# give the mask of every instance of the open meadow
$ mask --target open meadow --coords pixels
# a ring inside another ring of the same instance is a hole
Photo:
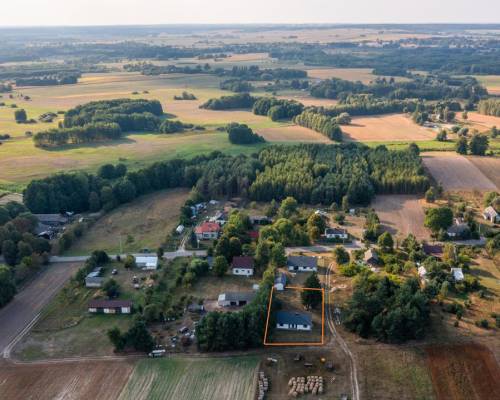
[[[118,398],[120,400],[180,399],[185,400],[225,400],[229,399],[250,400],[255,399],[255,388],[256,384],[255,377],[259,362],[258,357],[233,357],[220,359],[208,358],[177,358],[139,361],[129,380]]]
[[[493,126],[500,127],[500,117],[485,115],[475,112],[469,112],[467,120],[464,120],[460,113],[457,114],[457,119],[465,125],[471,129],[476,129],[480,132],[484,132],[490,130]]]

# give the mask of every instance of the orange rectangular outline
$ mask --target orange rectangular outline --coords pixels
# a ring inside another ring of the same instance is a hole
[[[267,338],[269,323],[272,301],[274,289],[274,284],[271,288],[269,299],[268,309],[266,321],[265,331],[263,341],[264,346],[324,346],[325,313],[325,288],[306,288],[302,287],[286,286],[285,289],[290,289],[303,291],[306,290],[322,291],[322,312],[321,335],[321,342],[267,342]]]

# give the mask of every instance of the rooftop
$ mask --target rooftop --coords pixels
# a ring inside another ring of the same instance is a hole
[[[113,308],[128,307],[132,307],[132,302],[128,300],[113,300],[99,299],[95,299],[90,301],[89,300],[88,307],[91,308]]]
[[[254,261],[252,257],[248,256],[238,256],[233,258],[232,264],[232,268],[236,268],[253,269],[254,267]]]
[[[199,234],[207,232],[219,232],[221,228],[220,229],[220,225],[214,222],[209,222],[205,221],[200,225],[195,228],[195,233]]]
[[[287,260],[287,264],[290,266],[304,266],[308,267],[313,268],[317,267],[317,263],[318,261],[316,257],[306,256],[288,256]]]
[[[310,313],[303,313],[283,311],[278,311],[276,315],[276,319],[277,323],[281,325],[285,324],[302,325],[312,325],[312,317]]]
[[[248,302],[252,301],[255,296],[255,292],[225,292],[218,295],[218,301],[246,301]]]
[[[287,279],[285,274],[283,273],[278,273],[276,277],[275,278],[275,284],[281,284],[286,285]]]

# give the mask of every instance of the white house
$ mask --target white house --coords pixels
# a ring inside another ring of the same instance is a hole
[[[100,276],[102,271],[102,267],[98,267],[88,274],[85,279],[85,286],[88,288],[98,288],[102,286],[104,282],[104,278]]]
[[[274,288],[279,291],[283,291],[285,289],[287,278],[286,280],[286,276],[284,273],[280,272],[280,274],[279,272],[275,278],[274,287]]]
[[[500,222],[500,216],[496,210],[491,206],[488,206],[483,212],[483,218],[486,220],[488,220],[493,223]]]
[[[254,261],[252,257],[248,256],[239,256],[235,258],[234,256],[231,267],[233,276],[234,275],[252,276],[254,273]]]
[[[289,271],[296,272],[308,272],[306,271],[317,272],[317,258],[308,256],[287,256],[287,266]]]
[[[464,275],[462,269],[463,268],[451,268],[451,272],[455,281],[458,282],[463,281],[464,279]]]
[[[303,313],[282,311],[278,311],[276,317],[276,329],[286,330],[311,331],[312,329],[312,318],[310,313]]]
[[[326,228],[324,234],[325,238],[328,239],[337,239],[344,240],[348,239],[349,236],[347,230],[342,228]]]
[[[132,307],[132,302],[127,300],[91,300],[88,304],[88,312],[93,313],[116,314],[130,314]]]
[[[136,259],[136,263],[137,267],[146,270],[156,270],[158,266],[158,257],[156,256],[137,256]]]

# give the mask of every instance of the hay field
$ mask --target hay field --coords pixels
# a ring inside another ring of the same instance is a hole
[[[129,204],[121,206],[99,219],[70,250],[70,254],[89,254],[94,250],[104,250],[111,254],[118,254],[120,249],[120,236],[122,241],[122,252],[138,252],[144,248],[149,248],[154,252],[177,225],[181,207],[189,196],[189,189],[180,188],[180,189],[165,190],[141,197]],[[129,234],[134,238],[133,242],[127,243],[126,239]]]
[[[434,139],[436,134],[433,130],[422,127],[416,124],[404,114],[390,114],[386,115],[361,117],[356,117],[352,119],[352,123],[346,126],[342,126],[342,130],[347,140],[368,142],[373,141],[422,141]]]
[[[26,365],[4,364],[0,367],[0,398],[13,400],[22,399],[85,399],[116,400],[135,366],[131,361],[107,361],[77,362],[53,364],[42,364]]]
[[[296,94],[298,92],[293,92],[289,94],[285,92],[281,94],[281,95],[275,97],[282,99],[295,100],[301,103],[305,106],[314,106],[331,107],[337,104],[339,100],[331,99],[327,99],[315,98],[311,96],[306,93],[302,93]]]
[[[274,142],[302,142],[325,143],[334,143],[329,138],[322,134],[307,128],[295,125],[272,128],[257,129],[256,132],[267,140]]]
[[[476,129],[480,132],[484,132],[489,130],[494,126],[500,129],[500,117],[491,116],[480,114],[476,112],[469,112],[467,121],[464,121],[461,113],[457,113],[457,119],[461,122],[465,123],[465,125],[472,129]]]
[[[474,191],[472,190],[486,191],[497,190],[497,186],[489,179],[467,158],[455,153],[447,152],[439,152],[437,153],[426,153],[422,154],[422,160],[427,168],[433,176],[443,187],[446,191]]]
[[[139,361],[128,382],[118,398],[120,400],[176,399],[189,400],[225,400],[229,399],[248,400],[254,399],[256,385],[254,380],[259,361],[257,357],[233,357],[220,359],[200,358],[179,358],[144,360]]]
[[[412,232],[418,240],[429,240],[430,236],[430,232],[424,227],[424,220],[425,216],[422,204],[424,200],[412,195],[380,195],[375,198],[371,205],[379,216],[383,229],[393,234],[403,238]]]

